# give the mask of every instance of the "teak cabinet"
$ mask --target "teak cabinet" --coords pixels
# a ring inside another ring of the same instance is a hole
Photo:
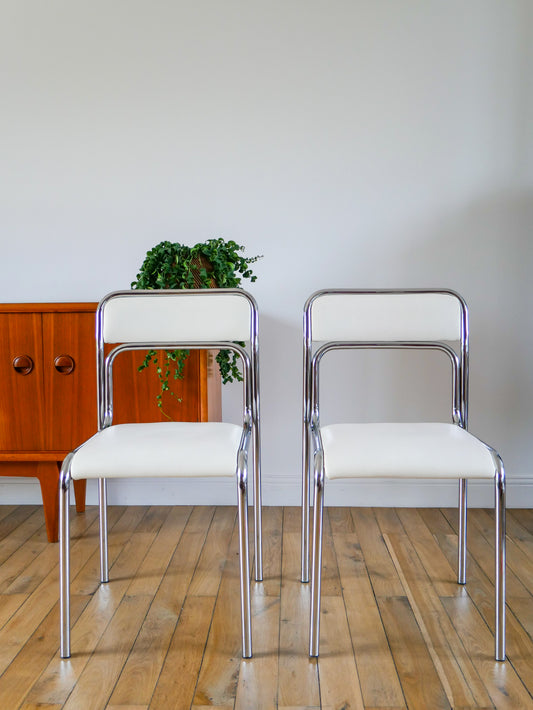
[[[35,304],[0,304],[0,475],[38,477],[41,487],[48,540],[56,542],[58,535],[58,483],[60,466],[66,454],[97,431],[96,391],[95,303],[65,303]],[[163,410],[176,421],[198,421],[221,420],[220,376],[212,352],[192,350],[185,367],[183,380],[176,381],[174,390],[181,402],[164,393]],[[114,368],[114,394],[115,408],[114,423],[168,420],[155,404],[159,383],[153,366],[139,374],[138,367],[145,354],[137,351],[118,355]],[[85,481],[74,481],[77,510],[81,512],[85,506]]]

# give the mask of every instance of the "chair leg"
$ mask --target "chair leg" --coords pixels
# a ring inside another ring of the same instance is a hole
[[[495,657],[497,661],[504,661],[506,656],[506,622],[505,618],[506,606],[506,506],[505,475],[503,465],[500,458],[495,481],[495,512],[496,522],[495,563],[496,567],[495,574]]]
[[[302,491],[301,514],[301,581],[305,583],[309,581],[309,542],[310,520],[310,487],[309,464],[309,436],[308,427],[304,419],[302,435]]]
[[[458,526],[459,530],[458,541],[458,584],[466,584],[466,569],[467,547],[467,479],[460,479],[459,484],[459,503],[458,508],[459,516]]]
[[[103,584],[109,582],[108,553],[108,535],[107,512],[107,486],[106,479],[99,479],[99,509],[100,531],[100,579]]]
[[[262,503],[261,480],[261,462],[260,441],[259,424],[256,419],[254,431],[254,483],[253,487],[254,509],[254,556],[255,581],[263,581],[262,531]]]
[[[239,542],[240,580],[242,636],[242,654],[244,658],[250,658],[252,653],[251,616],[250,585],[249,556],[248,527],[247,475],[245,456],[241,451],[237,476],[238,490],[238,508]]]
[[[69,658],[71,654],[70,647],[70,567],[69,550],[70,546],[69,521],[70,495],[70,456],[66,457],[61,470],[59,489],[59,550],[60,554],[59,563],[60,587],[60,658]]]
[[[311,573],[311,593],[310,626],[309,656],[319,656],[320,611],[321,593],[322,544],[323,530],[324,482],[323,457],[321,452],[315,455],[315,489],[313,513],[313,531]]]

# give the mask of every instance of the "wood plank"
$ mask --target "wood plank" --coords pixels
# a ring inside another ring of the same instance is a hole
[[[450,535],[457,529],[452,527],[441,509],[433,508],[429,509],[425,508],[423,509],[419,509],[419,513],[422,519],[430,531],[434,536],[441,535]]]
[[[399,516],[399,511],[392,508],[374,508],[373,511],[379,526],[382,535],[387,534],[404,534],[405,531]]]
[[[13,615],[26,600],[28,596],[25,594],[12,594],[8,595],[0,595],[0,630]]]
[[[321,583],[322,591],[322,595],[330,597],[339,596],[342,594],[341,585],[332,535],[330,522],[329,509],[324,509],[323,532],[322,559],[322,578]]]
[[[251,708],[259,710],[277,710],[277,680],[279,671],[278,664],[278,646],[279,636],[280,602],[279,595],[275,597],[269,597],[262,595],[253,595],[252,600],[253,658],[241,661],[239,671],[235,702],[235,710],[247,710]]]
[[[15,577],[42,551],[42,547],[46,544],[46,533],[44,529],[44,520],[42,509],[37,510],[18,527],[4,538],[0,547],[0,593],[8,587]],[[34,540],[32,546],[24,544],[30,540]]]
[[[395,665],[391,653],[361,548],[355,534],[339,534],[335,535],[334,540],[344,597],[347,618],[365,705],[379,707],[405,707],[403,696]],[[322,623],[322,632],[329,623],[329,614]]]
[[[484,532],[485,528],[478,523],[481,509],[471,509],[468,514],[467,547],[467,585],[469,581],[470,574],[469,570],[471,562],[475,559],[488,579],[493,583],[495,566],[494,557],[494,525],[492,525],[492,533],[487,535]],[[514,565],[510,563],[509,553],[507,559],[507,576],[506,583],[508,596],[512,597],[529,596],[529,593],[513,570]],[[453,516],[449,517],[449,511],[446,509],[445,513],[451,525],[455,525]]]
[[[317,661],[308,657],[309,586],[299,583],[300,543],[300,508],[264,508],[265,582],[252,584],[254,659],[242,661],[241,654],[237,531],[234,514],[214,507],[174,508],[168,506],[109,508],[111,584],[98,583],[98,528],[96,507],[91,506],[86,514],[72,516],[73,657],[67,661],[58,659],[57,558],[45,542],[42,512],[35,506],[5,506],[0,513],[12,545],[0,582],[14,593],[0,595],[0,663],[4,664],[0,685],[0,707],[18,710],[73,707],[130,710],[183,707],[191,710],[259,708],[333,710],[362,707],[366,710],[398,710],[448,707],[480,710],[533,707],[533,599],[529,590],[533,511],[508,512],[511,589],[519,595],[508,594],[507,664],[494,662],[493,513],[482,510],[470,510],[468,583],[457,596],[447,596],[446,584],[454,584],[457,544],[455,509],[327,509],[325,538],[330,546],[329,564],[334,595],[323,595],[321,655]],[[226,535],[226,551],[220,543]]]
[[[348,507],[329,507],[327,511],[330,525],[330,529],[333,534],[342,533],[340,534],[355,533],[355,528],[353,522],[353,518],[351,514],[351,509]]]
[[[89,534],[76,540],[71,547],[71,607],[80,599],[90,597],[90,601],[78,618],[72,617],[71,621],[72,633],[72,656],[69,660],[52,659],[43,673],[28,695],[28,700],[64,704],[86,665],[100,638],[119,604],[124,592],[131,580],[126,576],[116,575],[111,584],[100,584],[96,575],[96,587],[87,594],[75,593],[77,575],[85,571],[88,565],[96,564],[98,556],[98,520],[89,530]],[[136,557],[142,553],[142,547],[134,537],[134,531],[148,508],[138,507],[125,508],[112,506],[109,511],[109,534],[115,538],[122,538],[122,547],[110,546],[110,565],[119,556],[125,556],[134,566]],[[123,563],[114,568],[117,571],[128,572]],[[59,624],[55,636],[56,650],[59,640]],[[58,581],[56,577],[56,600],[58,592]]]
[[[310,584],[301,584],[298,571],[301,558],[300,509],[287,507],[284,511],[283,528],[283,548],[282,573],[279,650],[280,659],[278,685],[278,705],[284,707],[297,706],[295,707],[320,706],[317,660],[308,657],[309,637]]]
[[[105,706],[136,636],[140,625],[145,616],[152,597],[139,595],[132,597],[125,595],[121,600],[116,612],[101,638],[96,648],[64,705],[64,710],[78,710],[82,707],[86,710],[98,710]]]
[[[26,643],[42,618],[46,616],[57,601],[59,586],[59,571],[57,562],[50,570],[31,594],[27,595],[26,600],[0,631],[0,673],[4,671],[18,652],[19,648]],[[72,545],[71,560],[71,574],[75,575],[84,561],[77,553],[79,549],[79,542],[77,541]]]
[[[164,571],[164,578],[154,588],[157,592],[142,626],[109,702],[114,705],[125,705],[140,702],[148,705],[158,682],[164,683],[166,676],[161,676],[171,641],[174,635],[188,589],[205,541],[212,517],[213,511],[205,508],[195,511],[184,520],[185,514],[178,507],[163,527],[154,544],[169,552],[174,549],[172,557]],[[142,586],[133,581],[127,592],[143,592],[145,577],[141,576]],[[204,532],[188,532],[189,528],[196,530],[198,519],[204,519]],[[186,521],[185,531],[180,537],[179,530]],[[169,544],[164,539],[168,537],[173,541]],[[161,568],[163,567],[165,555],[162,555]]]
[[[15,504],[1,504],[0,507],[0,525],[4,518],[5,518],[14,512],[19,506]]]
[[[46,615],[1,677],[0,688],[0,708],[18,708],[28,695],[28,689],[32,688],[57,652],[58,645],[59,611],[58,605],[55,605],[51,612]],[[72,619],[76,619],[90,600],[88,598],[76,597],[71,606]]]
[[[28,538],[34,531],[29,532],[19,529],[22,523],[34,515],[40,508],[40,506],[26,506],[23,505],[14,507],[8,506],[9,513],[0,519],[0,539],[3,543],[0,547],[0,563],[9,557],[18,546],[14,546],[5,548],[5,544],[9,545],[6,539],[13,533],[13,540],[19,540],[21,545],[23,540]]]
[[[451,566],[433,536],[416,509],[400,508],[398,512],[398,516],[412,544],[416,546],[416,551],[426,570],[429,577],[433,582],[433,586],[439,596],[456,596],[461,594],[462,590],[461,586],[457,584],[457,574],[456,567]]]
[[[221,574],[227,562],[228,548],[237,513],[235,506],[223,506],[217,508],[212,520],[205,545],[191,584],[188,594],[195,596],[216,596],[220,583]]]
[[[323,618],[320,649],[318,664],[321,708],[349,708],[355,710],[363,710],[364,706],[356,663],[353,652],[344,603],[342,597],[332,597],[322,596],[322,612]]]
[[[281,588],[282,564],[282,544],[283,512],[281,507],[268,506],[263,508],[263,581],[259,583],[252,581],[253,595],[262,595],[268,597],[279,597]],[[253,571],[253,542],[252,535],[250,535],[252,580],[254,580]],[[253,521],[248,528],[253,531]]]
[[[533,535],[510,515],[507,521],[507,567],[516,577],[524,587],[524,596],[531,598],[530,594],[533,587]],[[494,550],[495,539],[494,534],[494,516],[485,510],[476,510],[476,514],[473,518],[473,522],[483,535],[488,544]],[[518,596],[516,589],[509,589],[509,595]]]
[[[79,699],[80,687],[88,693],[101,671],[111,684],[105,696],[105,685],[95,694],[102,704],[107,701],[130,649],[126,642],[129,638],[132,646],[151,601],[151,595],[128,597],[126,593],[133,576],[139,568],[154,539],[154,534],[132,532],[112,567],[113,573],[108,584],[101,584],[77,621],[72,627],[72,658],[68,661],[69,677],[58,684],[53,673],[53,667],[48,669],[41,686],[41,696],[46,685],[47,701],[71,702],[72,697]],[[121,662],[111,661],[114,650]],[[132,616],[130,626],[126,628],[128,613]],[[101,663],[103,657],[108,659],[109,667]],[[133,510],[139,516],[143,512]]]
[[[476,605],[466,596],[462,598],[443,598],[443,603],[469,655],[483,680],[493,704],[499,710],[513,710],[532,707],[532,697],[523,684],[527,677],[518,677],[512,662],[501,663],[494,660],[493,653],[493,640],[491,632],[481,617]]]
[[[239,673],[242,661],[241,612],[240,598],[238,544],[238,524],[232,528],[224,530],[225,550],[221,540],[215,541],[212,535],[208,536],[204,550],[206,559],[212,559],[212,552],[206,549],[208,545],[221,550],[225,565],[222,571],[219,564],[212,568],[211,578],[206,578],[205,571],[199,564],[192,581],[188,596],[203,596],[204,588],[212,588],[217,592],[216,601],[204,655],[192,704],[201,704],[224,705],[234,703]],[[230,541],[227,536],[228,532],[232,532]],[[195,579],[199,574],[200,584]],[[226,516],[227,523],[231,520]]]
[[[440,586],[432,581],[429,573],[418,554],[418,546],[415,552],[413,544],[406,536],[391,535],[384,537],[398,570],[412,610],[422,634],[443,688],[452,707],[481,707],[490,705],[490,700],[482,683],[442,605],[438,590]]]
[[[506,615],[507,625],[506,639],[507,643],[507,656],[519,674],[523,683],[533,695],[533,642],[531,637],[519,622],[514,614],[509,612],[509,605],[512,611],[513,598],[510,598]],[[477,563],[475,559],[470,559],[469,578],[465,588],[468,596],[476,606],[476,612],[483,618],[484,626],[493,636],[494,624],[494,588],[484,571]],[[494,638],[484,650],[492,657],[494,650]],[[446,535],[441,542],[444,550],[446,548],[447,540]],[[452,622],[457,627],[456,621],[452,618]],[[486,686],[490,693],[489,687],[483,678]]]
[[[402,596],[404,592],[386,546],[380,529],[372,509],[366,508],[352,509],[355,529],[367,567],[375,596]]]
[[[279,645],[282,543],[282,532],[283,514],[281,508],[267,507],[263,511],[263,534],[264,556],[263,563],[264,581],[260,583],[252,582],[252,618],[253,658],[241,662],[235,702],[235,710],[246,710],[250,708],[277,708],[277,692],[279,669],[278,649]]]
[[[36,512],[34,521],[33,516],[21,526],[28,533],[34,532],[25,539],[21,539],[20,543],[10,556],[0,567],[0,593],[12,594],[21,593],[31,593],[38,585],[51,566],[57,564],[58,556],[57,546],[48,544],[44,525],[42,509]],[[78,520],[76,515],[76,534],[92,524],[97,514],[96,510],[88,512]],[[25,527],[28,522],[31,526]],[[74,532],[74,522],[72,527]]]
[[[450,710],[451,706],[448,699],[423,638],[406,597],[381,597],[380,602],[380,610],[402,686],[408,708],[415,710],[424,710],[430,708],[434,710]]]

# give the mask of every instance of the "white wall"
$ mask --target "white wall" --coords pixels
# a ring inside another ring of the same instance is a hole
[[[297,502],[300,469],[301,313],[304,299],[318,287],[446,286],[459,290],[471,305],[471,429],[501,450],[508,469],[510,503],[533,504],[532,446],[533,414],[532,218],[533,6],[528,0],[438,0],[333,0],[211,1],[151,0],[8,2],[1,4],[0,57],[3,70],[0,114],[2,275],[0,301],[97,300],[108,291],[129,286],[148,248],[164,239],[193,243],[216,235],[234,239],[265,258],[257,264],[258,282],[250,288],[261,306],[263,463],[266,502]],[[344,416],[351,405],[370,418],[376,416],[389,388],[394,396],[389,413],[405,417],[448,415],[443,386],[431,383],[435,374],[449,375],[423,357],[414,365],[434,399],[428,408],[413,391],[406,361],[383,358],[382,371],[363,369],[367,360],[330,368],[328,378],[336,389],[335,406]],[[443,486],[408,489],[404,497],[389,484],[360,485],[351,498],[332,487],[327,501],[438,504],[456,497]],[[38,488],[20,481],[2,483],[2,500],[38,500]],[[123,484],[112,492],[112,500],[161,499],[155,492]],[[198,491],[168,484],[164,493],[189,501]],[[225,391],[225,412],[232,417],[238,390]],[[216,500],[233,500],[233,493],[208,486]],[[474,502],[490,502],[490,492],[474,490]],[[392,385],[391,376],[402,372],[402,386]],[[348,398],[345,377],[355,386]]]

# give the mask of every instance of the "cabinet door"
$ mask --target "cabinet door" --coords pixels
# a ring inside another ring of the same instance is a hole
[[[2,313],[0,317],[0,376],[2,405],[0,407],[0,449],[5,451],[18,450],[34,451],[43,449],[44,440],[43,413],[43,373],[41,323],[41,315],[37,313]]]
[[[47,450],[68,451],[82,443],[97,431],[95,330],[95,312],[73,312],[69,313],[43,313],[44,388],[46,412],[44,437]]]
[[[157,404],[157,396],[160,392],[160,383],[153,363],[146,369],[139,373],[138,368],[143,361],[145,352],[134,351],[118,354],[113,367],[114,411],[113,423],[168,421],[201,421],[207,419],[207,393],[206,384],[207,376],[204,363],[208,354],[203,351],[191,351],[184,368],[183,379],[174,380],[172,370],[169,378],[169,385],[175,397],[165,391],[162,396],[162,411]],[[164,353],[158,352],[159,364],[164,364]]]

